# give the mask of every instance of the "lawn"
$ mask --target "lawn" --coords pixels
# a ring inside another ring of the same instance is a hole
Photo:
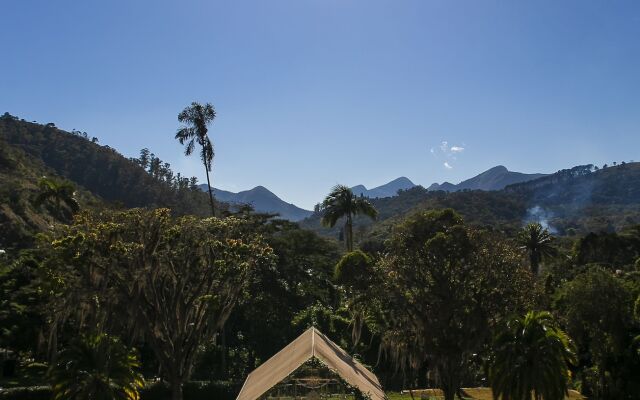
[[[468,397],[464,397],[465,400],[493,400],[491,389],[490,388],[479,388],[464,388],[462,393],[468,395]],[[442,392],[438,389],[426,389],[424,390],[417,390],[413,391],[414,398],[417,400],[422,399],[436,400],[437,399],[443,399]],[[390,400],[411,400],[412,398],[409,393],[403,393],[391,392],[386,394]],[[584,397],[575,391],[570,391],[567,400],[584,400]]]

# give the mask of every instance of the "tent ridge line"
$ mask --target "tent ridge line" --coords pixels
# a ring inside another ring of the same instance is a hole
[[[314,326],[312,329],[312,357],[316,357],[315,352],[315,332],[316,330]]]

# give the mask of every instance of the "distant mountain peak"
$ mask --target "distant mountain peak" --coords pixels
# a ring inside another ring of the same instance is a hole
[[[249,190],[247,191],[256,194],[267,196],[274,198],[278,198],[279,199],[277,195],[276,195],[265,187],[260,185]]]
[[[397,184],[409,186],[411,186],[412,187],[416,185],[408,178],[403,176],[398,178],[397,178],[388,183],[387,185],[393,184]]]
[[[484,173],[493,172],[510,172],[506,167],[502,165],[498,165],[484,172]]]
[[[256,211],[268,213],[278,213],[281,218],[293,221],[298,221],[310,216],[312,212],[298,207],[281,199],[267,188],[261,185],[254,187],[254,188],[236,193],[215,188],[212,189],[217,200],[235,205],[246,204],[252,205]],[[203,191],[207,191],[207,185],[205,184],[199,186]]]
[[[362,196],[372,198],[383,198],[396,196],[399,190],[405,190],[410,189],[416,186],[413,182],[406,177],[403,176],[395,179],[383,185],[368,190],[364,185],[357,185],[352,187],[351,190],[358,196]]]
[[[457,185],[446,182],[439,184],[435,183],[429,186],[428,190],[458,191],[463,190],[488,190],[486,191],[500,190],[512,184],[525,182],[545,176],[545,174],[528,174],[510,171],[504,165],[498,165],[487,170],[471,178],[461,182]]]

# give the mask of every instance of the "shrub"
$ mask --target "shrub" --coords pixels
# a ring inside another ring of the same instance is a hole
[[[20,387],[4,389],[0,389],[0,400],[51,400],[53,392],[49,386],[33,386],[31,387]]]

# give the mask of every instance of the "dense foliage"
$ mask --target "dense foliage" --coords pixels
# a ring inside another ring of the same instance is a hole
[[[260,237],[253,234],[245,221],[229,217],[223,220],[191,217],[172,218],[167,209],[152,211],[132,210],[127,212],[96,216],[88,214],[77,217],[72,226],[64,227],[47,240],[45,272],[54,282],[50,289],[56,293],[50,309],[53,320],[52,335],[70,319],[74,319],[80,330],[104,329],[144,340],[153,352],[174,393],[174,400],[182,398],[181,385],[190,377],[201,343],[211,339],[221,329],[247,288],[254,270],[267,267],[271,261],[271,250]]]
[[[86,335],[75,340],[59,356],[50,373],[54,400],[82,400],[86,399],[105,400],[139,400],[139,391],[144,385],[143,377],[137,371],[139,364],[135,354],[121,343],[119,339],[104,334]]]
[[[518,317],[508,321],[505,327],[497,336],[493,344],[494,350],[494,356],[491,362],[489,373],[494,395],[506,400],[528,400],[533,399],[563,400],[568,393],[568,384],[570,376],[569,368],[576,363],[575,350],[570,338],[556,325],[550,313],[546,312],[529,312],[522,318]]]
[[[424,366],[434,372],[434,383],[443,390],[445,399],[453,399],[470,369],[474,354],[481,352],[485,343],[491,336],[496,323],[512,313],[531,307],[531,289],[534,285],[532,277],[522,265],[521,258],[512,246],[497,241],[488,233],[471,229],[465,226],[461,217],[449,209],[416,214],[394,230],[389,245],[389,251],[380,261],[380,281],[385,289],[376,295],[383,297],[380,304],[384,315],[381,332],[384,348],[397,366],[418,370]]]
[[[2,164],[11,164],[14,158],[12,154],[41,161],[47,169],[59,176],[71,181],[95,195],[107,201],[117,203],[126,207],[169,207],[178,214],[188,214],[207,215],[209,208],[207,195],[198,190],[181,190],[180,180],[176,181],[174,176],[169,180],[166,174],[159,174],[163,170],[168,170],[169,166],[161,164],[161,168],[153,168],[154,175],[149,173],[136,162],[121,155],[111,147],[101,145],[80,135],[63,131],[51,124],[43,125],[21,121],[7,116],[0,118],[0,138],[10,149],[6,150],[9,154],[8,161]],[[18,164],[7,169],[19,168]]]
[[[438,386],[449,400],[465,386],[494,386],[496,392],[525,394],[530,389],[550,400],[569,387],[595,399],[640,399],[640,285],[639,164],[629,164],[600,169],[590,166],[579,167],[500,191],[431,192],[417,186],[392,198],[368,200],[366,216],[353,217],[348,238],[354,252],[345,252],[336,238],[354,209],[335,207],[334,229],[319,227],[324,207],[300,226],[241,206],[236,212],[215,212],[221,218],[211,218],[207,195],[197,189],[197,181],[174,174],[169,165],[144,148],[137,159],[128,159],[80,132],[64,132],[51,125],[32,124],[6,115],[0,118],[0,344],[0,360],[9,377],[0,376],[0,387],[32,385],[35,389],[13,389],[12,398],[50,396],[46,376],[29,372],[57,365],[82,344],[78,338],[107,334],[125,348],[119,354],[136,354],[139,366],[130,365],[149,385],[140,392],[141,398],[233,398],[245,376],[310,326],[315,326],[374,370],[387,390]],[[565,369],[540,329],[557,334],[553,343],[575,343],[576,359],[564,357]],[[533,368],[519,368],[519,358],[526,357],[555,371],[544,379],[529,374]],[[549,357],[539,357],[539,349],[550,349]],[[54,382],[73,382],[61,374]],[[78,353],[68,361],[81,362]],[[0,388],[0,398],[9,392]]]

